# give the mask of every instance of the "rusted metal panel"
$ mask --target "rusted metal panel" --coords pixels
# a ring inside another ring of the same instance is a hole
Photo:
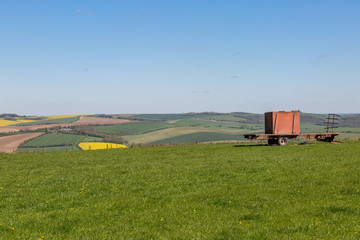
[[[287,112],[281,111],[279,112],[269,112],[265,113],[265,134],[300,134],[300,113],[299,111],[295,111]]]

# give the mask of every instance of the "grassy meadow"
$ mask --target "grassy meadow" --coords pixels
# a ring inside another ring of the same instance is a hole
[[[134,148],[110,150],[41,153],[0,154],[0,239],[199,239],[360,239],[360,170],[360,141],[348,141],[340,144],[316,142],[303,145],[291,144],[284,147],[272,147],[265,144],[219,144]]]

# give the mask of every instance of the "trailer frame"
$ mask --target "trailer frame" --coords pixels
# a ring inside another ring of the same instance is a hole
[[[268,140],[269,145],[278,145],[283,146],[287,145],[288,141],[288,139],[297,139],[301,140],[314,139],[318,141],[331,142],[334,140],[335,136],[340,135],[337,133],[300,133],[298,134],[246,134],[243,136],[247,139],[252,140]]]

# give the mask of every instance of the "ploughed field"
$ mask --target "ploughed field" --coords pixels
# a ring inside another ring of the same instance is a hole
[[[0,137],[0,152],[10,153],[16,151],[17,148],[24,142],[42,135],[44,133],[39,132],[36,132],[32,133],[28,133],[17,135],[12,135],[8,136]]]
[[[217,144],[115,149],[110,150],[45,153],[0,154],[0,217],[0,236],[4,239],[120,239],[360,239],[360,176],[359,165],[360,141],[346,141],[340,144],[315,142],[304,145],[291,144],[285,147],[273,147],[262,144]]]

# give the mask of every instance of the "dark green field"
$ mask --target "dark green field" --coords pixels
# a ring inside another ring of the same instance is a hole
[[[242,135],[226,134],[222,133],[210,132],[199,132],[197,133],[187,134],[169,138],[167,138],[157,141],[149,143],[149,145],[156,144],[174,144],[189,143],[206,142],[217,141],[238,140],[244,140],[244,136]]]
[[[0,133],[0,137],[9,136],[21,134],[32,132],[34,131],[20,131],[18,132],[10,132]]]
[[[17,149],[17,153],[21,153],[38,152],[53,152],[72,151],[77,151],[82,150],[76,145],[66,145],[64,146],[55,146],[37,147],[21,147]]]
[[[132,135],[141,134],[149,132],[168,128],[172,127],[172,125],[166,122],[154,121],[142,121],[138,122],[134,122],[119,124],[106,126],[102,126],[96,127],[96,130],[107,133],[113,133],[121,135]]]
[[[360,224],[360,170],[360,141],[350,141],[339,144],[332,144],[319,142],[302,145],[291,144],[284,147],[271,147],[264,144],[224,144],[135,148],[116,150],[82,151],[51,153],[0,154],[0,239],[58,239],[257,239],[360,239]]]
[[[83,135],[68,134],[58,133],[54,134],[53,132],[48,134],[42,135],[27,142],[21,145],[21,147],[17,149],[17,152],[29,152],[37,151],[44,152],[63,151],[80,150],[77,145],[81,142],[96,141],[102,141],[102,138],[91,137]]]

